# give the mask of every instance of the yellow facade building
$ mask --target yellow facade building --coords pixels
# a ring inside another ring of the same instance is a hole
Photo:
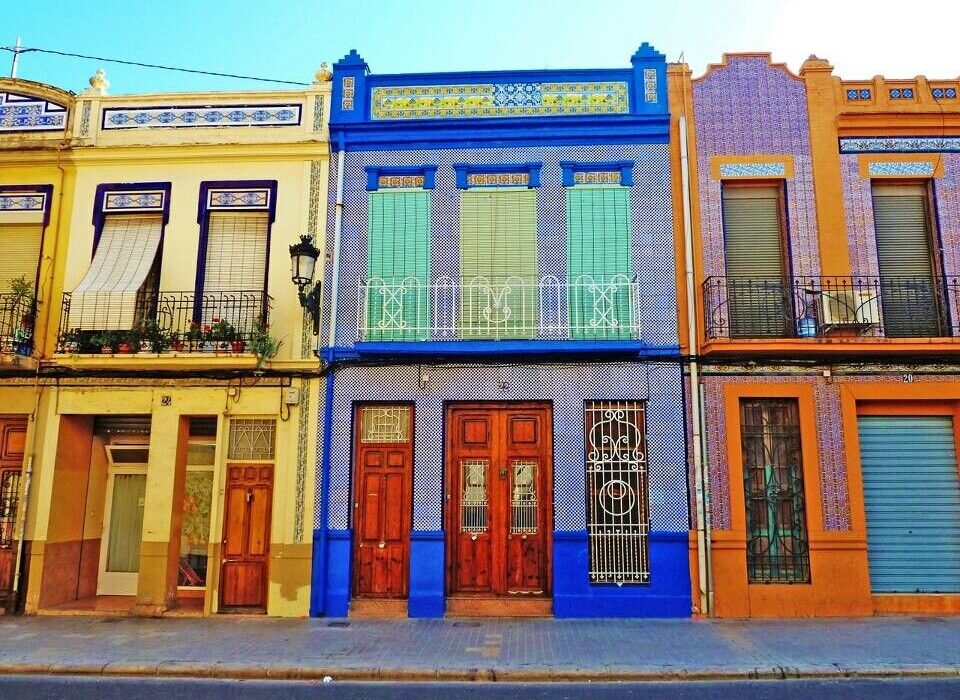
[[[104,611],[150,615],[242,611],[295,617],[308,614],[319,384],[311,323],[290,280],[288,245],[306,234],[322,247],[327,198],[329,74],[322,70],[313,85],[290,91],[112,95],[101,71],[78,96],[26,81],[0,81],[2,105],[41,105],[36,114],[63,115],[61,128],[15,129],[17,114],[0,123],[0,234],[4,248],[24,240],[23,226],[42,227],[42,250],[38,257],[32,355],[17,333],[4,356],[0,419],[11,425],[9,469],[20,463],[9,547],[24,553],[10,580],[26,613]],[[24,198],[22,192],[44,200],[38,212],[3,201]]]

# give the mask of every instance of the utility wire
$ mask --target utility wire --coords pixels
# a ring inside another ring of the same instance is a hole
[[[2,46],[0,50],[18,54],[34,52],[113,63],[148,68],[194,74],[254,81],[302,86],[309,86],[306,82],[283,80],[201,70],[147,63],[118,59],[72,53],[42,48],[21,48]]]

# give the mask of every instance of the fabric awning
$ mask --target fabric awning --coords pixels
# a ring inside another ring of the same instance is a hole
[[[90,330],[130,330],[136,319],[138,295],[144,284],[156,257],[162,230],[162,219],[160,215],[114,215],[106,218],[95,254],[87,273],[72,293],[69,315],[69,327]]]

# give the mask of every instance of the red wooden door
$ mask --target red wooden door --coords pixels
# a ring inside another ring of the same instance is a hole
[[[541,404],[517,405],[479,405],[451,407],[448,414],[448,543],[448,587],[451,593],[490,595],[547,595],[551,592],[548,540],[550,521],[551,424],[549,407]]]
[[[222,541],[221,608],[251,608],[266,609],[273,470],[272,466],[258,465],[229,465],[225,502],[224,536]]]
[[[405,598],[408,593],[409,571],[408,567],[409,533],[411,528],[412,446],[412,406],[359,406],[356,415],[354,500],[355,518],[355,550],[354,595],[361,597],[384,598]]]
[[[0,416],[0,600],[7,600],[12,590],[17,546],[16,531],[16,520],[19,502],[21,469],[24,456],[26,429],[26,420],[21,417],[8,417]]]

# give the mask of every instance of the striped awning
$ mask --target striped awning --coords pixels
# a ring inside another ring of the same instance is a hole
[[[88,271],[72,293],[69,315],[69,327],[90,330],[128,330],[134,326],[138,296],[154,263],[161,238],[162,226],[162,215],[110,215],[105,219],[98,246]]]

